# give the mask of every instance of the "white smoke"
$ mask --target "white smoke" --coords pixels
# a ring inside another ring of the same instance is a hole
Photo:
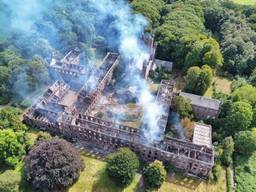
[[[25,31],[27,31],[31,30],[31,27],[34,23],[41,15],[41,13],[53,2],[50,0],[42,0],[44,1],[36,0],[10,0],[2,0],[3,3],[6,4],[11,11],[12,17],[11,26],[13,29],[17,29]]]
[[[136,15],[132,14],[132,11],[128,4],[122,0],[117,1],[109,0],[91,0],[91,2],[95,8],[99,11],[100,17],[105,18],[110,16],[115,18],[115,23],[116,29],[119,34],[119,51],[126,62],[126,72],[130,83],[136,86],[136,91],[138,100],[143,109],[143,124],[142,129],[144,135],[148,142],[153,142],[159,140],[161,132],[158,123],[162,113],[162,108],[156,101],[155,97],[150,93],[148,85],[146,80],[142,77],[141,72],[142,67],[144,61],[149,59],[149,50],[142,41],[140,37],[144,31],[144,29],[147,24],[145,18],[140,15]]]
[[[160,130],[158,126],[158,121],[161,115],[162,109],[156,101],[154,96],[150,92],[146,80],[141,76],[141,71],[144,61],[149,59],[149,50],[140,38],[144,31],[144,29],[147,25],[146,19],[140,15],[134,15],[127,1],[121,0],[82,0],[64,1],[58,0],[54,1],[50,0],[22,0],[24,1],[16,0],[2,0],[11,10],[15,14],[10,22],[13,29],[25,30],[30,36],[33,30],[37,30],[33,26],[37,19],[42,17],[42,13],[49,11],[56,5],[63,4],[78,5],[80,6],[72,7],[76,13],[75,9],[82,9],[82,7],[86,5],[88,10],[92,8],[93,12],[92,17],[83,16],[79,17],[80,20],[84,20],[84,24],[93,25],[98,29],[95,31],[100,31],[105,35],[105,30],[107,33],[109,28],[115,28],[106,38],[110,47],[114,47],[117,45],[125,64],[126,77],[128,78],[130,84],[136,87],[136,96],[139,102],[143,107],[143,132],[148,141],[151,142],[159,139]],[[90,75],[86,77],[90,83],[89,84],[87,89],[89,90],[95,86],[98,76],[89,70]],[[50,38],[47,33],[46,37],[38,28],[37,33],[46,38],[51,42],[51,38],[60,36],[59,35],[54,28]],[[111,24],[108,22],[104,22],[111,20]],[[63,28],[67,27],[63,23]],[[74,17],[78,17],[75,13]],[[62,25],[61,21],[58,25]],[[70,12],[70,17],[73,15]]]

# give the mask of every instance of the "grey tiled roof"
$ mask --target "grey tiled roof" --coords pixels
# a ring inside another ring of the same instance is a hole
[[[190,100],[192,105],[203,107],[216,110],[219,110],[221,103],[219,100],[215,99],[211,99],[206,97],[193,94],[182,92],[180,92],[180,96],[184,96],[183,97]]]

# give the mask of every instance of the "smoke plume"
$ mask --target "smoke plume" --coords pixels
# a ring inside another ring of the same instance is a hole
[[[136,95],[138,102],[143,107],[143,119],[142,132],[148,142],[158,141],[160,138],[160,131],[158,125],[158,121],[162,113],[162,109],[156,101],[155,97],[150,93],[147,81],[141,76],[141,71],[144,61],[149,59],[149,49],[145,45],[141,38],[147,23],[146,19],[142,15],[133,14],[128,2],[123,0],[75,0],[71,1],[65,0],[58,0],[54,1],[48,0],[23,0],[25,1],[14,0],[10,1],[6,0],[2,0],[12,12],[11,26],[14,29],[25,31],[27,36],[31,36],[31,42],[26,41],[27,46],[35,44],[35,40],[42,39],[50,44],[51,48],[55,48],[56,52],[60,49],[64,52],[71,48],[78,46],[78,44],[70,45],[69,38],[63,38],[63,31],[73,37],[90,44],[91,39],[99,35],[104,37],[108,46],[113,50],[117,49],[121,56],[124,67],[124,74],[122,83],[136,87]],[[87,74],[86,78],[90,83],[88,87],[93,88],[97,78],[97,73],[92,71]],[[75,22],[79,23],[79,27],[75,27],[76,31],[79,31],[80,37],[75,37],[72,33],[73,28],[70,22]],[[55,10],[61,9],[61,13],[54,18],[49,17],[48,12]],[[64,23],[57,19],[61,17],[69,18]],[[43,26],[39,19],[43,18],[47,18]],[[47,43],[42,50],[50,50]],[[91,64],[89,68],[94,68]],[[92,59],[89,63],[93,63]],[[66,9],[62,10],[64,6]]]
[[[142,41],[140,37],[142,34],[147,23],[144,17],[140,15],[133,15],[131,9],[126,2],[122,1],[96,0],[91,0],[92,4],[98,11],[103,20],[111,16],[111,17],[115,19],[115,28],[119,35],[117,39],[119,40],[119,50],[123,58],[126,62],[126,77],[131,84],[136,86],[137,90],[137,97],[140,103],[143,107],[143,125],[142,127],[145,138],[150,142],[158,141],[160,138],[160,131],[158,125],[158,120],[160,119],[162,112],[161,106],[157,103],[153,95],[150,93],[148,85],[145,79],[141,75],[141,69],[144,61],[149,59],[149,51]]]

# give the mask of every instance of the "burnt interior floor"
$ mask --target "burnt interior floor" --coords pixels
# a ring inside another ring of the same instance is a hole
[[[141,106],[134,104],[132,93],[134,91],[129,89],[117,90],[114,92],[106,91],[112,80],[113,74],[120,61],[120,55],[116,53],[107,53],[101,64],[98,68],[93,68],[88,72],[84,67],[79,65],[79,52],[75,51],[70,53],[61,60],[54,63],[49,68],[65,77],[79,78],[87,74],[91,77],[84,80],[82,86],[74,88],[63,81],[57,81],[47,89],[47,90],[38,100],[24,115],[24,122],[33,127],[37,127],[57,135],[62,136],[76,142],[85,143],[90,146],[96,145],[107,151],[113,151],[120,147],[128,147],[135,152],[144,160],[149,162],[157,159],[165,162],[170,160],[175,167],[195,176],[206,177],[211,170],[214,164],[214,149],[212,145],[201,145],[197,137],[197,144],[182,139],[168,138],[164,135],[168,120],[171,100],[175,96],[173,93],[174,82],[170,81],[162,80],[159,86],[155,100],[162,106],[163,110],[158,123],[159,128],[159,139],[150,143],[140,130],[142,112],[141,111]],[[117,108],[118,113],[109,112],[111,108]],[[126,94],[127,99],[120,101]],[[117,114],[121,117],[115,117]]]

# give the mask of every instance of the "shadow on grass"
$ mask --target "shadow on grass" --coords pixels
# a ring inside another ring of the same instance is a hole
[[[196,190],[198,186],[199,186],[202,181],[201,180],[186,176],[183,174],[179,173],[175,173],[175,174],[168,176],[167,181],[169,182],[180,186],[183,187],[193,190]]]
[[[92,191],[95,192],[122,192],[124,188],[125,187],[118,186],[108,175],[106,171],[106,168],[103,169],[97,172],[96,176],[95,174],[95,179],[93,183],[93,186]]]
[[[3,165],[0,165],[0,174],[1,174],[10,169],[11,168]]]
[[[127,186],[121,186],[116,183],[115,183],[113,179],[109,177],[106,171],[106,168],[105,168],[101,170],[97,172],[97,173],[95,176],[96,180],[94,180],[92,191],[95,192],[132,192],[139,191],[140,186],[141,182],[141,178],[139,179],[137,179],[137,174],[135,177],[132,182],[132,183]]]

